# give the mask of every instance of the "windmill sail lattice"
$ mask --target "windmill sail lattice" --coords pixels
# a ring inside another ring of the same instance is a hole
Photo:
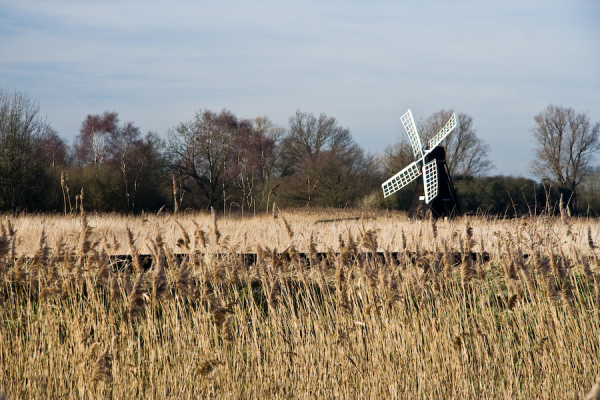
[[[457,125],[455,113],[445,125],[432,139],[428,141],[428,146],[423,148],[411,111],[409,109],[400,119],[408,135],[410,141],[414,156],[416,160],[408,166],[382,184],[383,193],[385,198],[401,189],[416,179],[423,175],[423,179],[425,199],[427,205],[438,195],[439,182],[438,177],[437,162],[435,158],[430,161],[426,161],[427,157],[449,134]]]
[[[451,117],[444,127],[439,131],[437,135],[432,138],[428,143],[428,147],[430,150],[433,149],[440,144],[457,125],[456,118],[454,112]]]
[[[416,128],[412,114],[409,109],[400,119],[408,135],[413,151],[414,157],[423,157],[422,147],[419,135]]]
[[[425,164],[423,173],[424,177],[424,181],[425,199],[427,205],[437,196],[438,192],[437,166],[437,160],[433,158],[433,160],[426,164]]]

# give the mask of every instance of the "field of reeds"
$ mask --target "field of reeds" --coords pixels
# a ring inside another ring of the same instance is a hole
[[[599,220],[544,216],[509,220],[474,217],[451,220],[407,220],[405,213],[322,210],[296,210],[247,218],[201,213],[132,216],[81,214],[65,216],[31,215],[2,215],[0,234],[0,395],[10,399],[49,398],[99,399],[166,398],[180,399],[219,398],[451,398],[572,399],[600,395],[596,380],[600,370],[600,266],[599,262],[600,224]]]

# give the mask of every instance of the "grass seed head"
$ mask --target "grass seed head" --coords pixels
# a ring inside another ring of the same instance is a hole
[[[141,273],[138,277],[129,296],[129,316],[132,321],[143,313],[146,302],[145,295],[144,282],[144,273]]]
[[[432,234],[434,239],[437,239],[438,234],[438,230],[436,222],[436,218],[433,215],[433,213],[430,213],[430,223],[432,230]]]
[[[133,237],[133,235],[129,227],[126,228],[126,229],[129,247],[130,253],[131,253],[132,263],[136,272],[140,273],[144,271],[143,270],[141,263],[140,256],[137,249],[135,245],[135,241]]]
[[[189,260],[186,256],[179,267],[179,272],[176,285],[179,292],[184,296],[189,296],[191,293],[191,288],[192,284],[190,267]]]
[[[546,349],[546,345],[549,339],[548,337],[543,337],[538,341],[534,347],[534,352],[537,353],[541,353]]]
[[[92,373],[92,381],[95,383],[102,381],[109,385],[113,382],[112,369],[112,363],[113,359],[112,355],[108,350],[101,355],[95,363]]]
[[[216,359],[208,359],[210,360],[205,360],[198,363],[196,370],[198,374],[204,377],[208,376],[216,367],[222,364],[222,362],[221,362]]]
[[[181,247],[186,250],[189,250],[191,241],[189,236],[187,232],[183,227],[180,222],[174,219],[172,219],[172,220],[178,227],[182,236],[182,238],[178,240],[177,245],[179,247]]]
[[[114,303],[120,300],[121,298],[120,290],[118,282],[117,274],[113,274],[110,278],[110,300],[113,304]]]
[[[158,255],[158,259],[155,261],[156,265],[154,273],[153,286],[154,299],[158,300],[162,298],[166,295],[167,291],[167,280],[165,270],[166,258],[164,252],[161,251]]]
[[[2,258],[6,257],[9,252],[10,248],[10,243],[6,233],[6,229],[4,226],[4,224],[0,224],[1,229],[0,230],[0,258]]]
[[[86,215],[82,212],[80,217],[81,225],[80,237],[78,251],[80,257],[85,256],[90,251],[91,247],[90,239],[91,229],[88,224]],[[83,188],[82,193],[83,195]]]
[[[518,298],[518,296],[517,294],[513,294],[508,300],[507,304],[507,308],[510,310],[512,310],[515,306],[517,302]]]
[[[293,239],[294,233],[292,230],[290,225],[286,219],[282,216],[281,215],[281,220],[283,224],[289,239]]]
[[[463,257],[463,261],[461,265],[461,282],[463,286],[468,285],[476,276],[476,271],[473,266],[473,261],[469,253]]]
[[[275,309],[279,306],[281,298],[281,288],[280,284],[279,279],[276,279],[271,289],[269,297],[269,306],[274,309]]]
[[[106,251],[103,247],[99,256],[99,268],[98,272],[97,279],[98,284],[107,284],[109,277],[110,266],[110,262]]]
[[[197,247],[198,242],[201,244],[203,249],[206,249],[208,240],[206,234],[200,227],[200,226],[197,221],[193,220],[192,221],[193,225],[194,223],[194,228],[195,246]]]

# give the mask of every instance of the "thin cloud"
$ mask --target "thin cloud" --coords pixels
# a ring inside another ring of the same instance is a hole
[[[275,2],[115,1],[95,2],[61,1],[0,2],[0,88],[24,91],[40,102],[41,109],[60,135],[72,141],[86,115],[110,110],[118,112],[123,121],[132,121],[143,130],[163,133],[180,122],[190,120],[198,109],[229,109],[241,117],[267,116],[282,126],[296,109],[335,116],[342,125],[350,128],[357,142],[370,151],[378,152],[404,135],[398,117],[409,107],[418,119],[444,108],[472,115],[479,135],[491,146],[496,172],[526,174],[533,144],[528,139],[535,115],[551,102],[590,112],[594,121],[600,120],[600,76],[599,28],[596,22],[600,7],[591,1],[552,1],[486,3],[477,1],[441,2]]]

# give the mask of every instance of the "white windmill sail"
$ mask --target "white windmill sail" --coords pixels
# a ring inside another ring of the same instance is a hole
[[[444,127],[428,142],[428,147],[431,151],[433,149],[441,143],[457,125],[456,117],[454,112],[451,117]]]
[[[410,108],[400,119],[408,135],[413,151],[414,157],[423,157],[422,145],[421,142],[420,137],[417,131],[415,123]]]
[[[434,159],[423,166],[424,185],[425,199],[426,205],[437,196],[438,192],[437,166],[437,161],[438,160]]]
[[[400,119],[408,135],[412,148],[416,160],[408,166],[382,184],[382,188],[384,193],[384,197],[387,197],[409,184],[423,174],[423,180],[426,204],[428,204],[438,195],[438,181],[437,160],[434,159],[427,163],[425,161],[428,154],[444,140],[453,129],[457,126],[457,121],[454,113],[445,125],[428,143],[427,148],[423,148],[410,108]]]
[[[392,194],[404,187],[419,177],[422,173],[421,166],[417,160],[411,164],[392,177],[382,184],[382,186],[384,193],[384,197],[387,197]]]

